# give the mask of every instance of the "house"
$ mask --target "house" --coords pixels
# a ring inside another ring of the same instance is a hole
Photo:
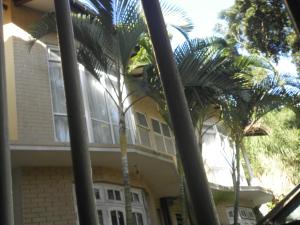
[[[67,118],[59,50],[56,34],[48,35],[38,42],[29,50],[30,36],[28,32],[30,25],[41,17],[44,12],[53,11],[53,2],[49,0],[5,0],[4,30],[9,116],[9,132],[13,171],[14,212],[16,225],[73,225],[78,223],[72,173]],[[126,118],[128,131],[129,153],[129,162],[132,190],[132,206],[135,223],[139,225],[182,225],[182,214],[180,196],[180,178],[178,174],[174,138],[170,129],[159,114],[156,104],[150,99],[145,99],[134,106]],[[85,110],[85,115],[90,143],[90,151],[92,163],[95,198],[100,225],[124,225],[124,195],[122,189],[121,161],[118,143],[118,135],[117,112],[111,100],[100,84],[79,64]],[[207,121],[207,131],[204,136],[203,156],[221,224],[232,224],[233,193],[230,164],[228,162],[232,155],[232,146],[221,126],[213,125],[214,121]],[[244,174],[242,177],[240,219],[242,224],[255,224],[254,207],[271,200],[272,194],[260,187],[247,186]]]

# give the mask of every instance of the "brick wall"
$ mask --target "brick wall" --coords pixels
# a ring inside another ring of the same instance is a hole
[[[67,168],[26,168],[22,170],[22,193],[23,199],[22,203],[23,207],[22,211],[23,213],[23,225],[75,225],[75,215],[73,193],[73,189],[71,177],[71,170]]]
[[[16,90],[17,106],[18,128],[18,143],[27,144],[49,144],[54,142],[54,138],[53,123],[50,86],[48,72],[47,53],[46,48],[38,44],[35,45],[30,52],[28,48],[29,47],[28,42],[14,36],[14,46],[15,68]]]
[[[72,172],[71,168],[62,168],[34,167],[28,168],[21,168],[21,181],[22,209],[23,225],[76,225],[76,219]],[[117,170],[105,168],[95,168],[93,171],[94,182],[104,182],[122,185],[121,172]],[[153,197],[150,190],[146,187],[141,178],[133,175],[131,181],[132,186],[144,189],[149,197],[148,200],[148,211],[151,224],[156,224],[157,218],[155,210],[155,206],[153,209]]]

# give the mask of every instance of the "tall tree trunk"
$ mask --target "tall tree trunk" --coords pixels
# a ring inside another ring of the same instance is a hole
[[[126,225],[133,225],[132,209],[131,202],[131,189],[130,185],[129,168],[128,161],[127,146],[126,127],[125,118],[125,114],[121,109],[119,112],[119,138],[121,153],[122,168],[123,180],[124,187],[125,205]]]
[[[238,139],[237,137],[235,141],[236,155],[235,153],[236,159],[236,175],[235,188],[234,186],[235,191],[235,195],[234,210],[234,225],[238,225],[238,219],[239,215],[238,211],[239,209],[239,205],[240,187],[240,143],[241,145],[239,137]]]
[[[250,187],[251,185],[251,183],[253,179],[254,175],[249,159],[247,154],[245,150],[245,147],[243,143],[241,143],[241,151],[243,156],[244,162],[245,160],[246,169],[248,173],[249,177],[249,179],[247,179],[247,182]]]
[[[181,161],[178,155],[177,153],[178,170],[180,178],[180,192],[181,210],[183,222],[183,225],[188,225],[188,221],[187,204],[186,206],[187,202],[185,187],[185,178],[181,163]]]
[[[216,212],[214,203],[201,156],[200,157],[194,129],[189,111],[187,102],[185,97],[184,90],[181,80],[174,58],[169,38],[160,5],[159,0],[141,0],[142,3],[151,39],[154,49],[156,61],[160,72],[160,76],[163,86],[174,130],[174,133],[185,175],[191,201],[193,208],[197,210],[196,218],[197,224],[206,225],[220,225]]]

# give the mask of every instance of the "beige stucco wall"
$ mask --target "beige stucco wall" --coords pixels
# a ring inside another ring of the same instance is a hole
[[[17,143],[26,144],[32,144],[36,145],[43,144],[50,144],[54,142],[54,135],[52,111],[50,85],[48,71],[47,53],[46,48],[38,43],[34,45],[32,49],[29,51],[28,46],[28,42],[17,37],[14,37],[15,74],[16,80],[17,111],[18,119],[18,139]]]
[[[29,52],[29,34],[26,32],[34,21],[35,21],[42,15],[40,12],[24,7],[15,7],[12,0],[3,1],[7,7],[4,12],[4,35],[5,47],[6,69],[7,93],[9,136],[12,143],[32,144],[51,143],[54,141],[52,111],[50,97],[47,58],[47,53],[45,47],[39,43],[34,46]],[[56,37],[51,36],[44,40],[48,43],[57,43]]]
[[[33,167],[31,168],[22,168],[20,178],[22,202],[22,215],[23,225],[72,225],[76,224],[76,219],[74,195],[74,190],[72,172],[71,168],[46,168]],[[147,197],[147,213],[150,218],[149,225],[157,225],[157,218],[153,195],[141,177],[131,175],[131,186],[143,189]],[[93,171],[94,183],[101,182],[122,185],[121,172],[113,169],[97,167]]]
[[[133,106],[133,110],[139,112],[144,112],[148,118],[155,118],[161,120],[159,121],[164,121],[159,112],[159,108],[155,101],[148,97],[145,98],[138,102]]]
[[[42,15],[40,12],[24,7],[15,7],[12,3],[8,9],[11,19],[6,25],[7,47],[7,62],[8,80],[9,104],[12,105],[14,104],[14,109],[10,111],[10,138],[14,144],[20,144],[45,145],[54,144],[54,136],[52,110],[49,78],[48,73],[48,66],[46,45],[41,42],[37,42],[31,49],[29,44],[30,36],[27,32],[32,24]],[[57,40],[56,35],[49,35],[43,39],[43,42],[49,44],[56,44]],[[13,107],[9,106],[10,110]]]

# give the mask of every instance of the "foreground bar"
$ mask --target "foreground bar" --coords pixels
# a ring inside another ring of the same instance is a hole
[[[0,104],[0,225],[14,225],[13,209],[12,186],[11,158],[9,146],[8,127],[7,105],[6,82],[5,62],[4,51],[3,28],[3,2],[4,1],[0,0],[0,7],[1,5],[0,14],[0,50]]]
[[[86,122],[85,123],[82,95],[80,85],[80,80],[74,44],[74,36],[71,18],[69,0],[54,0],[55,4],[58,32],[60,46],[63,72],[68,118],[70,134],[70,140],[73,166],[73,170],[75,182],[75,188],[80,225],[97,225],[96,208],[93,190],[92,173],[90,157],[88,150],[88,140]]]
[[[160,6],[158,0],[142,0],[143,7],[152,41],[160,74],[164,89],[174,129],[174,132],[187,183],[190,196],[195,213],[197,225],[217,225],[219,224],[212,196],[207,179],[203,163],[202,157],[199,151],[195,136],[194,130],[188,109],[187,103],[185,98],[184,91],[174,59],[169,39]]]
[[[299,39],[300,37],[300,5],[300,1],[298,0],[284,0],[284,2],[288,10],[290,17],[291,20],[294,26],[296,32],[298,36]]]

